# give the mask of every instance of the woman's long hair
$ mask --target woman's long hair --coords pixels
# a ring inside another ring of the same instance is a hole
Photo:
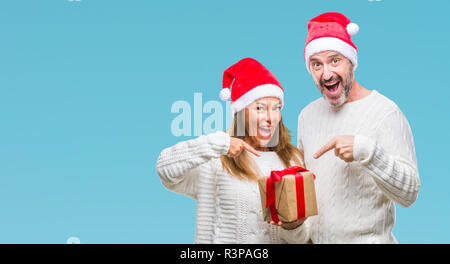
[[[269,151],[274,151],[278,156],[286,168],[292,166],[291,162],[297,165],[302,166],[304,162],[304,158],[303,154],[300,150],[290,143],[291,138],[289,129],[283,124],[282,119],[281,119],[276,129],[274,134],[268,144],[267,144]],[[246,151],[242,151],[240,155],[236,157],[229,157],[226,155],[222,155],[221,158],[222,165],[225,170],[232,175],[242,179],[256,180],[260,177],[269,175],[261,175],[256,164],[255,164]],[[245,109],[234,115],[233,121],[227,132],[230,136],[242,139],[243,140],[251,145],[254,140],[249,134],[248,122],[245,122]],[[245,127],[244,131],[241,130]]]

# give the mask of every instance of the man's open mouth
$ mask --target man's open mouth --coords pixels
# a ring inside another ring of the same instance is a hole
[[[332,83],[324,84],[324,87],[329,91],[333,93],[333,92],[337,91],[337,90],[339,87],[340,81],[336,81]]]

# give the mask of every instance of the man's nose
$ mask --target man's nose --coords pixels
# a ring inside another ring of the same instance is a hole
[[[323,73],[322,78],[324,81],[328,81],[332,79],[333,75],[334,75],[330,68],[326,66],[324,66],[324,70]]]

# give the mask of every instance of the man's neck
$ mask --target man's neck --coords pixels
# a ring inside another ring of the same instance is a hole
[[[352,87],[352,89],[348,98],[346,102],[347,103],[359,100],[364,98],[369,95],[371,91],[365,88],[359,84],[357,83],[356,78],[353,82]]]

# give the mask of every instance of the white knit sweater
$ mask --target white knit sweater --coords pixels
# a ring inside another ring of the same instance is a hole
[[[306,231],[288,231],[276,226],[270,225],[263,221],[259,190],[256,182],[240,179],[227,173],[222,167],[220,156],[227,154],[230,143],[230,136],[222,131],[181,142],[162,151],[158,159],[156,169],[163,185],[170,190],[182,194],[188,195],[197,201],[196,229],[195,243],[280,243],[291,242],[304,243],[308,239]],[[262,157],[258,157],[248,152],[264,175],[269,175],[271,170],[280,170],[285,168],[275,152],[259,152]]]
[[[338,110],[334,110],[321,98],[308,105],[300,114],[298,120],[298,147],[304,151],[306,167],[316,174],[316,191],[319,215],[308,218],[302,227],[308,230],[313,243],[398,243],[392,233],[395,220],[395,202],[405,207],[412,205],[416,200],[420,186],[416,157],[412,133],[408,121],[396,104],[373,89],[367,97],[345,104]],[[313,158],[314,153],[334,137],[341,135],[355,135],[354,150],[355,162],[347,163],[336,157],[333,149],[317,159]]]

